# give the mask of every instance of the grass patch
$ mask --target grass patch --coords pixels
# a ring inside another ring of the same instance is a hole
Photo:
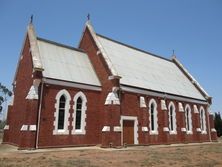
[[[199,161],[196,165],[195,163],[195,167],[213,167],[217,165],[219,165],[219,163],[217,161],[213,160],[204,160],[200,162]]]
[[[67,166],[84,167],[90,166],[90,161],[89,160],[85,160],[79,159],[80,160],[77,159],[75,160],[68,160],[66,163]]]

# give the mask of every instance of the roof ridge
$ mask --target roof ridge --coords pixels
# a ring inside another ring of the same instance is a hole
[[[119,44],[132,49],[145,53],[158,58],[171,62],[172,62],[172,60],[161,56],[155,54],[144,50],[142,49],[137,48],[131,45],[127,44],[121,42],[110,38],[100,34],[96,33],[97,36],[104,38],[111,41]]]
[[[38,40],[49,43],[55,45],[69,49],[82,52],[85,53],[85,51],[79,48],[77,48],[64,44],[53,41],[39,37],[37,37],[37,41]]]

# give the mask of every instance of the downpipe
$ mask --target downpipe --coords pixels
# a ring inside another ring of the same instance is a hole
[[[36,138],[36,144],[35,148],[38,149],[39,134],[40,126],[41,111],[42,107],[42,98],[44,85],[44,81],[42,80],[41,84],[41,88],[40,101],[38,115],[37,131]]]

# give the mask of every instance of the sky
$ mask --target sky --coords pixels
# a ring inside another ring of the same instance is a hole
[[[61,0],[63,1],[45,0],[0,0],[0,82],[12,90],[11,84],[15,73],[18,60],[29,21],[32,14],[34,15],[33,22],[38,37],[40,37],[68,45],[77,47],[87,18],[87,14],[90,13],[90,19],[94,28],[97,33],[161,56],[167,58],[171,58],[174,49],[177,57],[213,99],[213,103],[210,109],[214,112],[222,111],[222,0],[133,0],[129,1],[125,0],[114,0],[110,1],[98,0]]]

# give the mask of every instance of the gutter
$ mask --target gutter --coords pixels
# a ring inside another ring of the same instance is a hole
[[[41,88],[40,101],[38,102],[40,102],[39,106],[38,117],[37,129],[36,140],[36,144],[35,148],[38,149],[39,134],[40,126],[40,120],[41,114],[42,104],[42,100],[43,90],[44,86],[43,88],[44,84],[44,81],[42,80],[41,84]]]

